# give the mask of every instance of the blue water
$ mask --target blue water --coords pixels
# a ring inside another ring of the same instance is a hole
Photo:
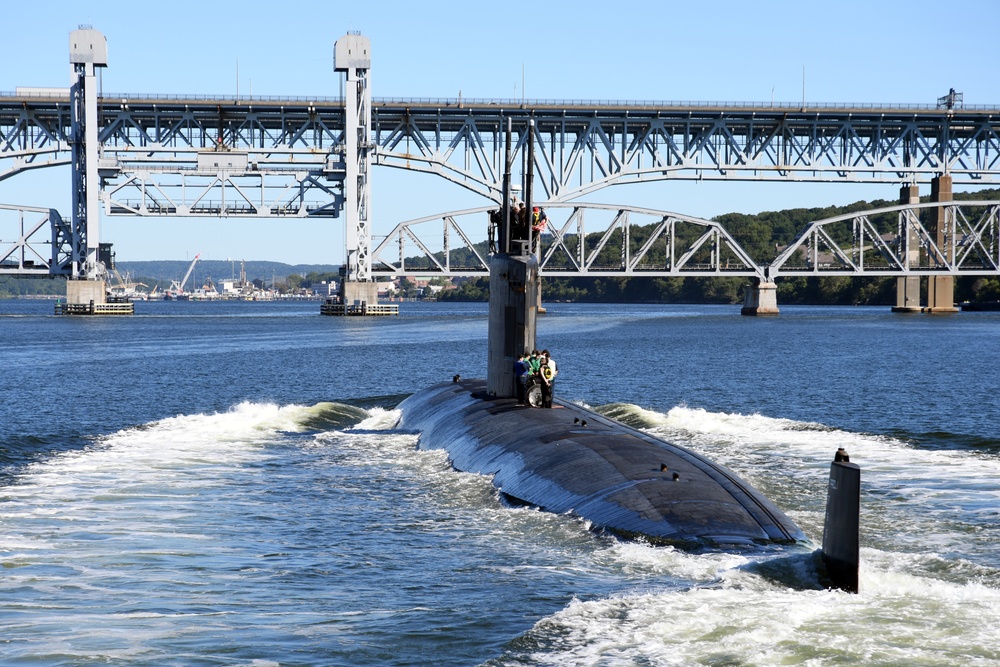
[[[897,316],[882,308],[783,308],[779,318],[740,318],[737,307],[550,304],[539,325],[539,344],[552,350],[561,370],[556,393],[677,442],[730,466],[773,499],[816,541],[820,541],[828,462],[840,446],[864,469],[861,593],[856,596],[809,587],[815,568],[809,554],[793,557],[778,577],[750,554],[692,554],[597,536],[577,519],[503,505],[487,479],[451,470],[444,453],[416,449],[416,435],[394,430],[397,402],[416,389],[454,376],[483,376],[485,366],[486,304],[403,304],[398,319],[320,318],[317,303],[140,303],[128,318],[58,318],[49,302],[0,300],[0,665],[116,665],[993,665],[1000,664],[994,629],[1000,625],[1000,404],[993,375],[1000,362],[1000,313]]]

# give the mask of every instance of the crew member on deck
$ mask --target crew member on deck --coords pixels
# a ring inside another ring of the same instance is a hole
[[[537,350],[533,350],[530,354],[527,360],[530,368],[530,375],[536,375],[540,372],[541,362],[541,353]]]
[[[552,408],[552,404],[555,378],[558,373],[556,364],[554,360],[547,349],[542,351],[542,362],[540,368],[540,373],[542,380],[542,408]]]
[[[527,360],[527,355],[522,352],[514,365],[514,371],[516,382],[516,390],[517,402],[520,406],[526,402],[526,387],[530,374],[530,367]]]

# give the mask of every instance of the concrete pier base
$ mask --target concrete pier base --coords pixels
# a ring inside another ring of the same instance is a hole
[[[67,280],[67,303],[75,305],[94,303],[96,305],[104,304],[107,300],[106,293],[107,295],[106,283],[102,280]]]
[[[361,303],[374,305],[378,303],[377,292],[377,284],[374,282],[360,282],[343,280],[341,284],[341,298],[344,305],[361,304]]]
[[[126,315],[134,313],[134,304],[130,302],[109,302],[107,298],[107,288],[104,280],[67,280],[67,297],[65,302],[57,302],[55,310],[56,314],[65,315]]]
[[[771,316],[779,314],[776,297],[776,284],[772,282],[756,282],[745,287],[744,302],[740,315],[749,316]]]
[[[377,285],[373,282],[361,282],[344,280],[341,284],[340,297],[339,302],[330,298],[320,306],[320,314],[334,316],[375,316],[398,315],[398,304],[379,305],[377,297]]]
[[[896,303],[891,312],[912,313],[921,312],[921,278],[916,276],[897,277],[897,286]],[[911,266],[918,266],[920,259],[920,239],[918,234],[907,226],[905,243],[907,260]],[[899,204],[909,205],[920,204],[919,185],[908,185],[901,187]]]
[[[952,313],[960,311],[954,302],[954,276],[931,276],[926,279],[926,292],[923,299],[921,292],[921,277],[902,277],[897,279],[897,293],[896,304],[891,311],[897,313]],[[932,213],[935,217],[925,222],[928,230],[939,248],[946,249],[950,243],[955,243],[955,238],[949,238],[944,209],[937,209]],[[950,175],[945,174],[932,179],[931,198],[933,202],[949,202],[953,200],[952,179]],[[920,265],[921,241],[915,231],[908,229],[905,241],[907,260],[912,267]],[[919,204],[919,186],[903,186],[900,193],[900,204]]]
[[[954,276],[933,276],[928,278],[927,293],[927,305],[923,312],[932,313],[951,313],[960,311],[954,302]],[[953,200],[952,183],[952,176],[945,174],[932,179],[931,197],[934,202],[949,202]],[[949,242],[956,243],[957,239],[949,239],[944,209],[939,208],[936,212],[936,218],[933,223],[933,228],[929,230],[935,236],[938,247],[944,249]]]
[[[954,276],[933,276],[928,278],[927,302],[927,306],[921,309],[921,312],[928,313],[952,313],[959,312],[959,308],[954,303]]]

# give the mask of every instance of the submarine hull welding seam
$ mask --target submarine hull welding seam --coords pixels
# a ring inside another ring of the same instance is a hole
[[[457,379],[453,382],[437,385],[412,395],[400,404],[401,417],[397,427],[420,432],[420,449],[446,449],[455,469],[492,476],[493,483],[507,499],[557,513],[571,513],[589,521],[594,529],[627,538],[643,537],[653,542],[687,547],[738,548],[808,542],[803,532],[770,501],[728,469],[693,452],[614,421],[582,407],[555,399],[553,409],[534,409],[516,405],[515,399],[489,396],[485,381]]]

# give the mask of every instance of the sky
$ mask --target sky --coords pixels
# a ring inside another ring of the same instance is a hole
[[[0,92],[23,86],[69,86],[68,36],[81,25],[90,25],[107,36],[109,65],[102,73],[104,92],[339,96],[342,80],[332,67],[333,43],[349,31],[359,31],[372,41],[372,97],[491,98],[785,102],[933,103],[952,88],[964,94],[965,104],[1000,104],[999,52],[993,34],[1000,21],[1000,0],[966,0],[958,11],[928,0],[844,0],[836,3],[719,1],[710,3],[634,0],[628,3],[562,2],[341,2],[275,4],[271,2],[218,3],[177,0],[163,4],[56,0],[45,3],[44,20],[34,3],[12,3],[4,8],[5,36],[0,42]],[[344,259],[344,229],[340,219],[318,221],[136,218],[104,217],[100,240],[114,243],[118,260],[225,258],[337,264]],[[620,204],[638,204],[705,218],[735,211],[744,213],[850,203],[862,199],[896,199],[898,185],[693,183],[676,182],[615,187],[591,199]],[[387,234],[398,222],[490,202],[434,177],[377,167],[372,170],[372,234]],[[69,215],[70,179],[68,167],[29,172],[0,182],[0,203],[54,207]]]

